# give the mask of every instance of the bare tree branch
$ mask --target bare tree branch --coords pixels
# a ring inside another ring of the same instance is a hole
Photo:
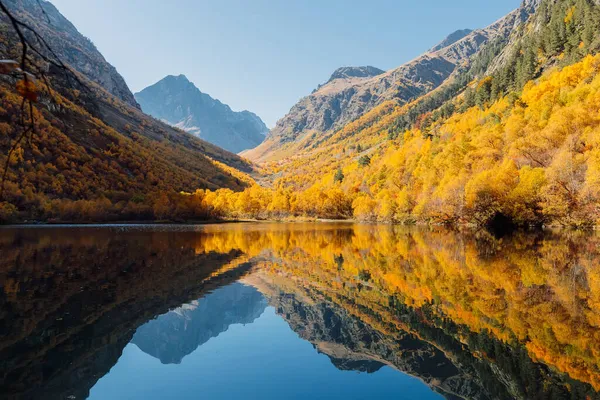
[[[0,182],[0,201],[4,200],[5,185],[11,162],[11,158],[15,152],[24,141],[31,146],[32,142],[32,136],[36,133],[34,107],[34,103],[37,99],[37,89],[35,83],[36,76],[41,79],[52,101],[56,102],[49,80],[44,70],[31,54],[39,58],[42,62],[55,67],[62,71],[70,86],[73,86],[70,79],[74,79],[82,88],[87,88],[73,71],[65,64],[61,60],[49,44],[33,27],[14,16],[4,3],[0,0],[0,10],[8,19],[19,40],[21,46],[19,68],[14,71],[23,79],[17,83],[17,90],[22,96],[20,123],[22,131],[10,146]],[[51,23],[50,18],[41,4],[40,0],[36,0],[48,23]],[[30,40],[27,36],[33,36],[35,41]],[[10,71],[10,60],[7,68]]]

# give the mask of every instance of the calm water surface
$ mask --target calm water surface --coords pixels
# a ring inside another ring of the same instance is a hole
[[[230,224],[201,226],[9,227],[0,230],[0,399],[306,399],[600,399],[600,236],[596,233],[570,232],[523,233],[499,239],[483,232],[460,233],[443,230],[343,224]]]

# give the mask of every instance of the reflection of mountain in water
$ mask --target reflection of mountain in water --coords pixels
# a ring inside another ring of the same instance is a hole
[[[266,300],[255,288],[238,283],[234,283],[228,286],[220,288],[203,298],[184,305],[142,325],[136,332],[131,343],[135,344],[144,352],[158,359],[164,364],[179,364],[185,356],[190,354],[207,341],[226,331],[233,324],[248,324],[254,322],[264,311],[267,305]]]
[[[198,234],[194,232],[156,232],[140,230],[88,229],[52,229],[3,231],[0,237],[0,351],[0,398],[19,400],[86,398],[91,387],[115,365],[137,328],[155,316],[234,282],[251,268],[249,263],[234,264],[239,252],[200,252],[196,250]],[[233,261],[232,267],[220,269]]]
[[[278,287],[271,287],[255,275],[245,279],[257,284],[269,299],[269,302],[301,338],[310,342],[319,352],[328,356],[335,367],[341,370],[349,370],[370,373],[374,373],[386,365],[419,378],[448,399],[470,398],[483,400],[489,398],[468,368],[460,369],[438,348],[408,332],[396,331],[392,334],[379,331],[342,308],[306,288],[297,288],[299,295],[284,293]]]
[[[319,281],[312,278],[300,279],[301,272],[292,275],[287,273],[283,264],[278,264],[282,269],[256,272],[243,278],[244,282],[254,285],[267,297],[269,302],[301,338],[310,342],[320,353],[325,354],[338,369],[373,373],[385,365],[418,378],[449,400],[467,399],[480,400],[503,399],[597,399],[600,395],[589,387],[534,361],[523,346],[507,344],[490,336],[488,332],[472,333],[448,318],[438,318],[434,313],[435,305],[427,305],[417,309],[404,304],[390,293],[385,301],[377,301],[377,289],[368,287],[355,288],[353,293],[332,290],[336,282],[327,282],[322,274]],[[297,263],[292,264],[296,272],[301,270]]]

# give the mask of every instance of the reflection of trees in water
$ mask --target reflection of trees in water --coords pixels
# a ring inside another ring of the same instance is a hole
[[[474,334],[464,325],[456,324],[448,318],[440,318],[438,307],[430,303],[418,308],[405,305],[403,300],[395,296],[377,299],[372,290],[354,288],[355,294],[333,293],[321,282],[304,280],[277,270],[276,274],[263,272],[244,279],[257,285],[269,298],[269,302],[302,338],[311,342],[321,352],[328,355],[337,368],[366,371],[388,365],[419,378],[449,399],[460,398],[476,399],[597,398],[598,394],[588,385],[574,380],[532,360],[524,346],[517,343],[507,344],[493,337],[486,331]]]
[[[600,238],[597,233],[575,232],[550,232],[522,233],[500,239],[484,234],[460,234],[439,229],[428,230],[370,226],[347,226],[339,237],[334,230],[307,229],[303,226],[282,232],[268,232],[247,245],[237,237],[244,232],[233,230],[217,240],[239,245],[244,252],[269,256],[271,267],[287,276],[301,277],[321,286],[330,293],[338,293],[351,298],[363,290],[375,290],[400,298],[401,303],[419,308],[435,302],[435,313],[440,318],[448,318],[474,332],[488,331],[491,336],[504,342],[518,342],[525,346],[530,357],[568,374],[572,378],[600,387],[600,271],[596,267],[600,258]],[[371,308],[375,300],[369,298]]]
[[[270,285],[268,276],[260,276],[252,276],[247,279],[256,284],[269,296],[269,302],[301,338],[310,342],[321,353],[326,354],[338,369],[372,373],[387,365],[421,379],[434,389],[450,399],[461,398],[486,399],[487,397],[479,382],[473,379],[468,368],[459,369],[442,351],[407,330],[381,331],[341,305],[328,299],[328,293],[309,289],[309,285],[297,285],[292,293],[287,292],[295,283],[286,284],[286,291],[282,292],[277,284]]]
[[[236,225],[206,226],[199,232],[154,232],[150,229],[128,232],[100,229],[54,229],[3,231],[0,235],[0,283],[3,289],[0,299],[0,361],[4,388],[29,396],[42,387],[50,398],[79,383],[83,394],[114,364],[136,329],[148,319],[197,298],[219,284],[232,281],[252,265],[260,264],[265,281],[278,291],[294,297],[287,302],[268,287],[256,286],[266,292],[292,327],[318,346],[339,368],[375,371],[383,362],[420,377],[442,391],[476,398],[514,396],[524,398],[564,396],[570,390],[573,398],[597,394],[573,378],[598,387],[600,347],[598,307],[600,303],[599,238],[597,234],[575,233],[520,234],[499,240],[486,235],[460,234],[439,229],[430,230],[348,225]],[[458,372],[438,376],[427,366],[442,350],[446,363]],[[411,338],[421,347],[415,352],[404,338]],[[471,385],[463,385],[467,376],[473,377]],[[534,363],[532,359],[545,362],[549,367]],[[328,327],[323,321],[339,321]],[[314,329],[318,320],[323,330]]]

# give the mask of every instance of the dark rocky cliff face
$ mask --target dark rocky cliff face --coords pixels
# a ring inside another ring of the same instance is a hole
[[[80,33],[71,22],[66,19],[50,2],[43,0],[39,2],[35,0],[5,0],[5,5],[12,11],[16,12],[22,20],[34,28],[49,44],[53,50],[62,61],[102,87],[107,91],[129,105],[139,108],[132,93],[122,77],[112,65],[107,62],[91,41]]]
[[[258,146],[263,140],[268,129],[262,120],[256,115],[248,111],[235,112],[227,105],[202,92],[182,74],[178,76],[168,76],[155,84],[146,88],[135,95],[143,110],[154,117],[184,130],[220,147],[235,153]]]

